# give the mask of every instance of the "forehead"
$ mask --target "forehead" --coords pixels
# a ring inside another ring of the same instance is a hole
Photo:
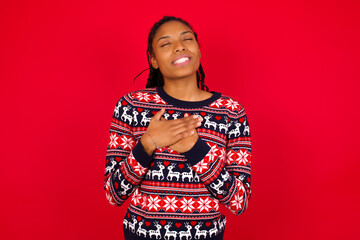
[[[180,35],[182,32],[191,30],[190,31],[192,32],[191,28],[190,28],[186,25],[183,23],[179,21],[170,21],[161,25],[157,31],[155,35],[154,40],[156,40],[160,37],[165,36],[173,37],[172,36]]]

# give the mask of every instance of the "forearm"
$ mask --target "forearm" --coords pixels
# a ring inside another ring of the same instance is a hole
[[[242,170],[239,168],[234,166],[235,170],[231,168],[228,172],[225,162],[226,153],[225,148],[220,148],[215,144],[206,142],[206,141],[199,139],[192,149],[184,153],[185,156],[195,172],[199,177],[199,178],[213,196],[232,211],[235,214],[241,214],[247,205],[248,199],[248,195],[247,186],[242,182],[247,180],[245,179],[241,180],[236,177],[243,175]]]
[[[152,155],[156,148],[156,147],[153,141],[149,135],[145,133],[144,133],[140,140],[146,153],[150,156]]]
[[[137,187],[145,175],[152,159],[154,149],[151,145],[151,139],[147,139],[146,136],[142,139],[137,141],[132,134],[132,128],[126,121],[121,119],[123,108],[119,107],[125,102],[130,105],[130,102],[126,101],[128,98],[124,96],[119,100],[114,112],[110,127],[109,139],[109,143],[107,147],[106,161],[104,179],[106,195],[107,198],[111,204],[119,206],[126,200]]]
[[[148,156],[140,141],[136,145],[129,153],[124,160],[120,161],[116,166],[116,168],[111,171],[109,175],[106,175],[105,188],[109,202],[115,205],[119,206],[129,197],[146,174],[148,168],[152,158],[152,156]],[[111,158],[109,155],[107,158]]]
[[[192,165],[193,169],[200,179],[208,189],[211,194],[220,201],[228,200],[228,196],[234,194],[234,178],[232,178],[226,170],[224,162],[222,158],[225,152],[224,149],[220,149],[214,144],[209,144],[205,141],[200,138],[195,144],[192,149],[187,152],[183,153],[187,159],[190,165]]]

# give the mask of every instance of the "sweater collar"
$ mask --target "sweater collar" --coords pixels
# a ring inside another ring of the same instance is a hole
[[[185,101],[177,99],[167,94],[163,88],[163,86],[159,86],[155,89],[157,89],[157,93],[158,93],[160,97],[168,103],[176,107],[185,108],[193,108],[207,106],[209,105],[221,97],[221,92],[209,91],[214,94],[209,98],[201,101]]]

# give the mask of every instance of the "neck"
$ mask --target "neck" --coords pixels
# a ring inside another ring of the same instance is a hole
[[[170,79],[164,78],[164,84],[163,88],[166,93],[171,96],[177,99],[185,101],[197,101],[201,100],[202,96],[202,90],[198,88],[197,83],[196,74],[196,72],[194,77],[194,75],[187,77],[179,79]]]

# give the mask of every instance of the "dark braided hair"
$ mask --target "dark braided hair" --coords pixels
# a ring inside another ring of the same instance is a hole
[[[189,24],[189,23],[180,18],[179,18],[172,16],[164,16],[164,17],[154,24],[150,31],[148,36],[147,57],[150,72],[147,81],[146,88],[156,87],[164,85],[164,81],[163,76],[160,71],[159,69],[156,69],[152,67],[150,58],[153,54],[153,49],[152,45],[153,39],[157,31],[161,25],[167,22],[172,21],[177,21],[181,22],[187,26],[192,30],[194,30],[192,28]],[[196,72],[197,82],[197,86],[201,88],[200,89],[204,90],[205,87],[207,92],[210,89],[204,84],[205,74],[202,66],[200,62],[199,70]],[[196,41],[198,41],[197,37],[197,33],[193,31],[195,36]],[[140,74],[136,76],[134,80],[142,73],[148,69],[144,69]],[[200,87],[199,85],[200,82]]]

